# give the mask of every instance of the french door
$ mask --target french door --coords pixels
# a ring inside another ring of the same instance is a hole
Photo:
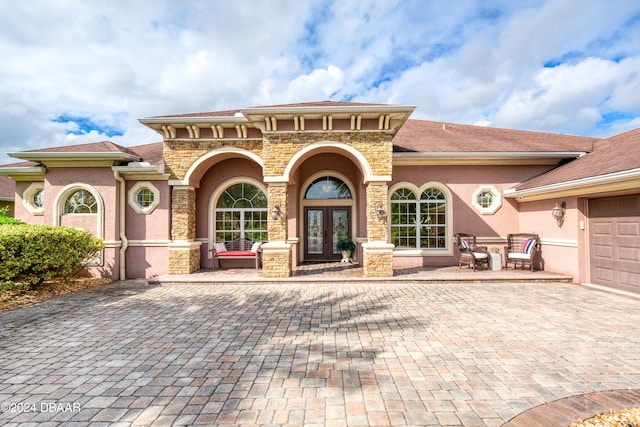
[[[350,207],[304,207],[305,233],[305,237],[304,259],[307,261],[331,261],[342,259],[341,252],[336,247],[338,240],[345,238],[352,238],[349,228],[350,220]]]

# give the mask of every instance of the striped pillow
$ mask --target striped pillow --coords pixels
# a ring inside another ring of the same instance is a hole
[[[536,244],[536,240],[534,239],[529,239],[524,241],[521,247],[521,251],[519,251],[523,254],[531,255]]]
[[[461,239],[460,242],[460,248],[465,249],[469,249],[470,247],[468,243],[463,239]]]

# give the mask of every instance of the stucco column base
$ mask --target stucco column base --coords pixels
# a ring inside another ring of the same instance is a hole
[[[168,274],[190,274],[200,269],[200,242],[176,241],[168,245]]]
[[[269,242],[261,245],[262,255],[263,276],[268,277],[283,278],[291,276],[292,245],[285,242]]]
[[[373,242],[362,243],[363,253],[363,273],[365,277],[393,277],[393,250],[395,245],[385,242]]]

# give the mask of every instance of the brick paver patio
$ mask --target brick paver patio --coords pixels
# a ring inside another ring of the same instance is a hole
[[[640,386],[640,300],[564,283],[478,283],[434,284],[394,282],[252,284],[209,285],[203,284],[151,285],[141,281],[127,281],[0,313],[0,424],[5,425],[288,425],[343,425],[500,426],[524,411],[572,396],[600,391],[636,389]]]

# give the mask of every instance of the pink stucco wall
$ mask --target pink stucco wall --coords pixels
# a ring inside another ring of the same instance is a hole
[[[70,184],[82,184],[91,186],[98,192],[104,207],[103,213],[104,219],[101,227],[98,214],[60,215],[59,224],[88,230],[95,235],[101,235],[107,244],[103,254],[104,265],[97,267],[91,267],[84,274],[89,275],[119,278],[120,245],[119,186],[110,167],[98,168],[48,168],[44,181],[45,193],[45,206],[43,215],[33,215],[22,206],[22,194],[32,182],[20,182],[17,186],[17,213],[23,221],[33,224],[56,224],[54,202],[62,190]],[[126,237],[131,243],[126,252],[126,273],[128,278],[150,277],[167,273],[167,245],[170,239],[170,214],[171,193],[167,181],[150,181],[160,192],[160,203],[151,214],[138,214],[127,204],[128,192],[138,181],[127,181],[126,186],[127,190],[124,201],[126,216]]]
[[[538,234],[542,242],[542,254],[545,264],[545,270],[570,275],[577,281],[581,281],[584,275],[581,266],[581,257],[584,246],[586,229],[580,229],[580,222],[585,220],[579,201],[575,196],[566,198],[520,203],[520,212],[519,219],[521,232],[528,232]],[[552,217],[551,212],[556,203],[560,204],[563,201],[567,203],[566,212],[563,224],[559,226],[556,220]]]
[[[389,185],[390,189],[395,183],[408,182],[420,187],[427,182],[437,182],[445,185],[452,192],[453,225],[453,234],[460,232],[472,234],[483,239],[483,245],[502,247],[506,234],[520,232],[522,227],[518,213],[520,207],[515,200],[504,198],[501,208],[493,214],[482,214],[473,206],[472,199],[473,193],[481,186],[492,185],[499,191],[503,192],[519,183],[548,169],[550,166],[495,166],[451,166],[444,165],[440,166],[394,166],[393,179]],[[413,266],[435,266],[458,265],[458,256],[455,250],[453,256],[404,257],[397,254],[394,258],[394,266],[398,268]]]
[[[35,215],[25,208],[23,202],[23,195],[27,188],[34,182],[16,182],[16,190],[14,210],[14,217],[20,220],[29,224],[44,224],[44,215]],[[45,192],[45,206],[47,202],[47,196]]]
[[[168,249],[165,243],[157,246],[152,245],[144,246],[129,246],[126,252],[126,270],[127,278],[131,279],[136,278],[149,278],[166,274],[168,273]]]
[[[167,181],[149,181],[151,185],[157,188],[159,192],[160,202],[158,206],[149,214],[139,214],[128,204],[129,192],[138,181],[127,181],[126,208],[126,231],[127,239],[132,240],[165,241],[171,238],[170,233],[170,225],[171,213],[170,209],[171,195],[171,191]]]
[[[129,246],[126,252],[126,272],[127,278],[146,278],[161,275],[168,273],[168,251],[167,244],[171,238],[170,231],[171,211],[170,207],[171,199],[171,190],[167,181],[149,181],[159,191],[160,204],[149,214],[138,213],[128,204],[129,192],[139,181],[127,181],[126,186],[127,190],[126,197],[126,236],[129,242]]]

